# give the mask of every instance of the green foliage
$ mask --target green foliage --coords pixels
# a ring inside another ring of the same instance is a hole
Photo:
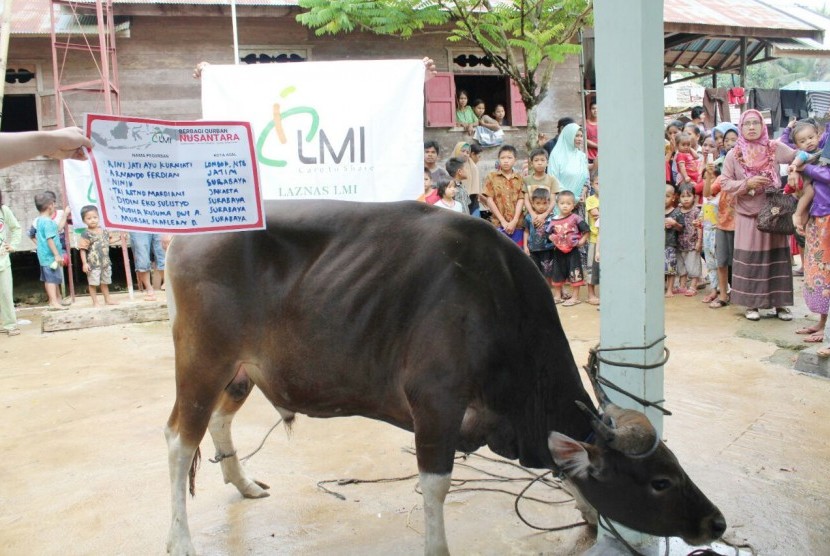
[[[345,33],[359,31],[409,38],[417,32],[445,32],[449,42],[471,42],[489,55],[498,70],[516,83],[532,120],[535,115],[533,108],[544,98],[554,67],[568,55],[578,53],[581,47],[573,42],[582,27],[592,25],[592,0],[299,0],[299,6],[307,11],[297,16],[299,23],[315,30],[316,35]]]

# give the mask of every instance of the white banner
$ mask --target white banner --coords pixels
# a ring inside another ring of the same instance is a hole
[[[202,73],[203,118],[243,120],[251,123],[261,175],[262,192],[265,199],[325,198],[358,201],[393,201],[417,198],[423,191],[423,105],[424,66],[421,60],[386,60],[288,63],[228,66],[208,65]]]
[[[97,206],[100,215],[101,209],[97,189],[93,180],[91,164],[90,160],[79,161],[69,159],[62,162],[64,179],[67,195],[67,201],[71,209],[73,226],[76,231],[86,229],[80,214],[82,207],[89,205]]]

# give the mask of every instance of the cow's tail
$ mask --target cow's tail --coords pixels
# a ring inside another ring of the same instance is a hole
[[[189,491],[191,496],[195,496],[195,481],[196,473],[200,463],[201,458],[200,449],[197,445],[196,453],[195,451],[188,475],[189,483]]]

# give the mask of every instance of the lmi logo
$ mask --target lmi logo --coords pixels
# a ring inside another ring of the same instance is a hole
[[[264,153],[269,138],[275,137],[281,145],[289,144],[283,124],[286,119],[304,115],[308,121],[307,132],[304,134],[302,129],[297,129],[296,134],[297,161],[301,164],[308,165],[324,164],[328,163],[327,155],[335,165],[345,161],[352,164],[366,162],[365,143],[365,130],[363,126],[349,128],[344,137],[331,138],[320,126],[320,119],[316,110],[308,106],[298,106],[284,110],[278,101],[273,106],[272,119],[259,135],[256,146],[258,160],[263,164],[279,168],[285,167],[289,164],[289,160],[271,158]],[[282,100],[296,92],[296,87],[290,86],[282,90],[279,95]],[[339,140],[339,148],[334,147]]]

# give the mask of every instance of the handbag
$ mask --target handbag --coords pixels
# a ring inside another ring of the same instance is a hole
[[[774,234],[790,235],[794,233],[795,229],[792,218],[797,206],[797,200],[794,196],[786,194],[778,190],[773,189],[765,192],[766,198],[765,204],[757,216],[756,227],[759,231]]]

